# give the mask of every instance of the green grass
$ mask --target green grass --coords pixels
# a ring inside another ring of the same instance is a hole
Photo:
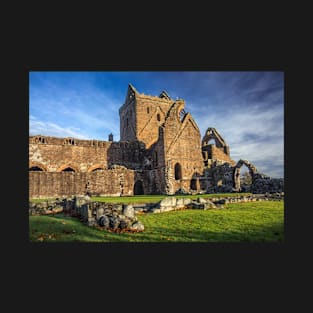
[[[138,219],[145,225],[145,231],[140,233],[116,233],[103,230],[98,228],[88,227],[76,218],[66,217],[61,214],[50,216],[29,216],[29,235],[30,241],[37,242],[55,242],[59,241],[64,242],[282,242],[284,235],[284,201],[264,201],[262,202],[255,202],[228,204],[224,210],[186,210],[166,212],[158,214],[139,214]]]
[[[124,197],[96,197],[94,196],[90,198],[94,201],[114,203],[139,203],[137,204],[145,203],[156,203],[168,196],[162,195],[136,195],[138,196]],[[198,197],[207,198],[218,198],[227,197],[244,196],[251,195],[251,193],[222,193],[218,194],[214,194],[192,195],[176,195],[172,197],[181,198],[186,198],[197,199]],[[47,198],[43,199],[33,198],[29,201],[36,203],[45,201],[50,200],[54,200],[54,198]]]

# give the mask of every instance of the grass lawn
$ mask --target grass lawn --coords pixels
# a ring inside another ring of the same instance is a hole
[[[226,209],[219,210],[215,209],[211,210],[185,210],[166,212],[158,214],[142,214],[138,215],[138,219],[144,224],[145,228],[144,232],[140,233],[115,233],[96,228],[86,226],[76,218],[66,217],[61,214],[57,214],[53,216],[29,216],[29,235],[30,241],[37,242],[282,242],[284,237],[284,201],[263,201],[261,202],[235,203],[226,205]]]

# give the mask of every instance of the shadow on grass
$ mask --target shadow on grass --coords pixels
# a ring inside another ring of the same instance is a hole
[[[116,233],[92,227],[87,226],[77,219],[61,216],[63,215],[56,215],[54,216],[43,216],[33,218],[30,227],[30,241],[59,242],[132,242],[136,243],[145,242],[153,242],[160,243],[169,242],[173,243],[180,242],[196,243],[215,242],[283,242],[284,232],[284,228],[282,223],[270,223],[260,226],[251,226],[240,229],[228,230],[223,229],[211,230],[205,230],[189,229],[185,227],[181,228],[171,229],[167,227],[155,226],[146,226],[145,232],[137,233]]]

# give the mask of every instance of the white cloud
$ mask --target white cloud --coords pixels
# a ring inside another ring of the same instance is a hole
[[[283,108],[278,107],[265,110],[262,106],[256,105],[246,110],[244,107],[235,111],[231,110],[217,113],[211,112],[206,116],[205,115],[195,116],[197,122],[203,136],[208,127],[215,127],[230,147],[230,153],[232,158],[236,161],[240,159],[247,159],[257,167],[259,171],[273,177],[283,177],[284,151],[284,139]]]
[[[30,119],[29,128],[29,134],[32,135],[41,135],[59,137],[63,138],[64,137],[72,137],[80,139],[90,139],[89,137],[84,134],[79,132],[79,128],[71,127],[62,127],[54,123],[48,122],[43,122],[35,120],[32,118]]]

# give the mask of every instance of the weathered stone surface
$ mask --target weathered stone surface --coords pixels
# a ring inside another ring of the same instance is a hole
[[[178,200],[177,198],[176,205],[178,208],[182,208],[186,206],[191,203],[191,199],[187,198],[179,198]]]
[[[204,198],[198,197],[197,200],[198,203],[205,204],[207,202]]]
[[[175,197],[166,197],[159,202],[159,207],[172,207],[176,206],[176,201],[177,201]]]
[[[144,225],[140,222],[135,222],[131,227],[132,230],[143,231],[144,229]]]
[[[102,215],[101,217],[100,215],[99,221],[99,225],[107,229],[108,228],[110,227],[110,220],[108,216],[106,215]]]
[[[125,205],[125,207],[123,209],[122,214],[126,216],[126,217],[133,218],[135,217],[135,211],[132,205]]]

